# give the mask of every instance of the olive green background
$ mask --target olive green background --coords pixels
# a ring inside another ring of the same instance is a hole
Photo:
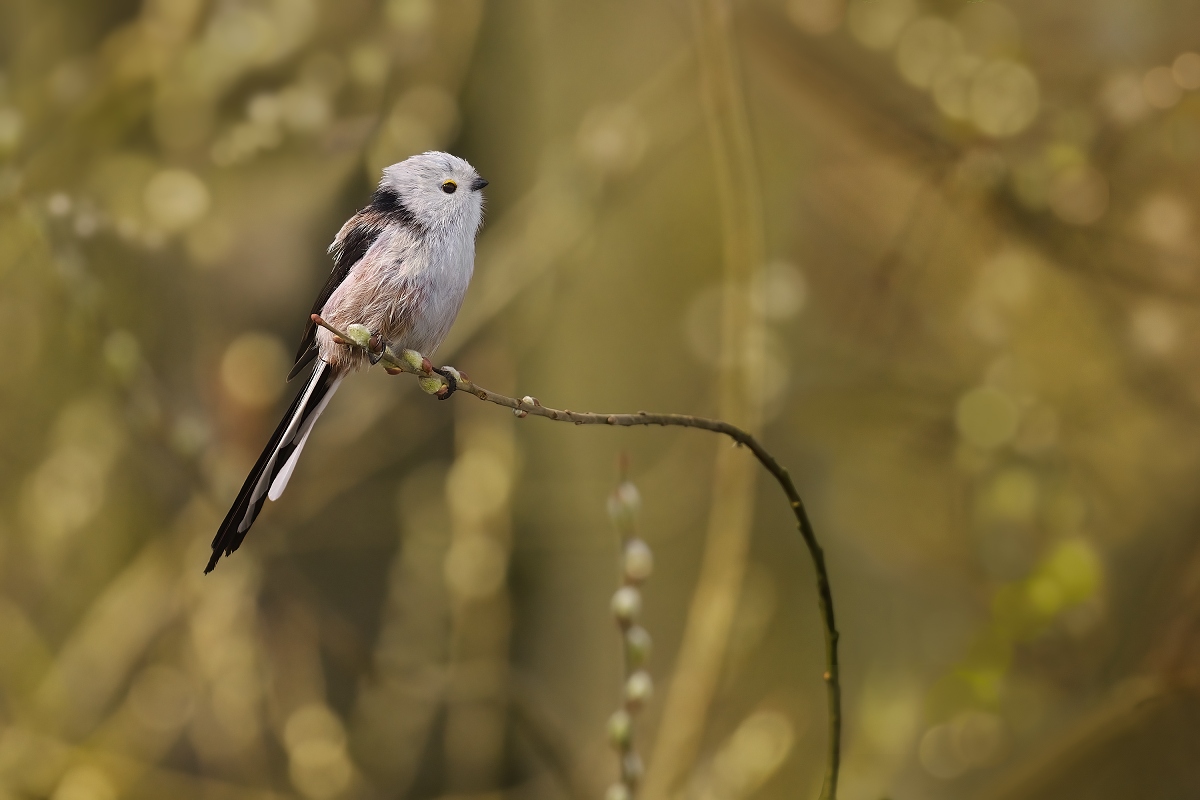
[[[644,503],[638,526],[657,567],[643,594],[657,695],[638,721],[636,744],[650,771],[703,555],[716,441],[694,430],[580,428],[527,418],[461,396],[442,404],[379,369],[346,382],[320,423],[285,497],[267,508],[241,550],[203,577],[211,535],[295,387],[283,381],[339,225],[366,201],[382,166],[428,148],[453,150],[491,181],[471,292],[450,339],[436,355],[490,388],[576,410],[718,413],[718,382],[746,358],[762,367],[741,389],[764,414],[763,441],[791,470],[827,552],[842,638],[845,800],[1191,797],[1200,792],[1198,703],[1200,412],[1200,55],[1200,3],[1181,0],[846,0],[738,0],[727,5],[737,99],[749,127],[765,259],[750,282],[724,282],[721,211],[744,200],[719,191],[695,44],[698,0],[575,2],[527,0],[0,0],[0,679],[0,799],[600,797],[617,773],[604,722],[620,700],[620,640],[609,614],[617,544],[604,508],[624,452]],[[824,663],[812,572],[782,495],[760,475],[749,553],[717,684],[676,797],[816,797],[825,761]],[[721,345],[721,298],[741,298],[765,330],[740,350]]]

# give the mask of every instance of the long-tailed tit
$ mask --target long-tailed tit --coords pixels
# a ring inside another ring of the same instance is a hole
[[[213,553],[205,571],[210,573],[221,556],[236,551],[267,499],[276,500],[283,493],[315,422],[347,375],[377,361],[385,345],[432,355],[448,333],[462,303],[473,271],[475,239],[482,222],[484,180],[467,161],[443,152],[426,152],[384,169],[380,183],[369,204],[345,223],[328,249],[335,262],[330,276],[311,309],[341,331],[357,322],[373,332],[371,353],[336,343],[331,332],[308,321],[289,380],[315,360],[315,366],[304,389],[295,398],[250,473],[212,542]]]

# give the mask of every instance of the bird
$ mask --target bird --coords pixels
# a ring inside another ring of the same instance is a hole
[[[212,554],[204,573],[212,572],[220,558],[238,549],[268,498],[275,502],[285,490],[314,425],[345,377],[377,362],[387,346],[431,356],[449,332],[464,299],[474,268],[475,242],[483,221],[485,180],[466,160],[444,152],[428,151],[385,168],[370,201],[340,228],[328,250],[333,262],[331,274],[315,300],[288,378],[289,382],[314,363],[309,379],[290,405],[249,474],[212,541]],[[372,332],[368,351],[339,342],[330,331],[316,324],[316,314],[341,331],[356,323]],[[438,370],[447,380],[447,398],[456,387],[450,371]]]

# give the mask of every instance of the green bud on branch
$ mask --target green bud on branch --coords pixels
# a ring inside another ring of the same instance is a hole
[[[635,668],[642,666],[648,661],[651,652],[652,642],[650,635],[645,628],[636,625],[628,628],[625,634],[625,645],[628,659],[631,666]]]
[[[419,353],[410,349],[403,349],[400,353],[400,359],[414,370],[420,372],[424,372],[423,365],[427,360]]]
[[[629,747],[632,739],[632,719],[629,713],[623,709],[619,709],[610,716],[608,723],[608,734],[609,740],[613,747],[622,751]]]
[[[368,349],[372,333],[366,326],[356,323],[348,326],[346,332],[353,343],[359,347],[364,349]]]
[[[422,391],[430,395],[438,394],[446,384],[441,376],[433,375],[431,376],[422,376],[418,377],[418,384]]]

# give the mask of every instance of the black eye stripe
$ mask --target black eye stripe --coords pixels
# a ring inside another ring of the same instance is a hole
[[[446,181],[441,185],[442,191],[448,194],[451,194],[455,192],[457,188],[457,184],[452,181]]]

